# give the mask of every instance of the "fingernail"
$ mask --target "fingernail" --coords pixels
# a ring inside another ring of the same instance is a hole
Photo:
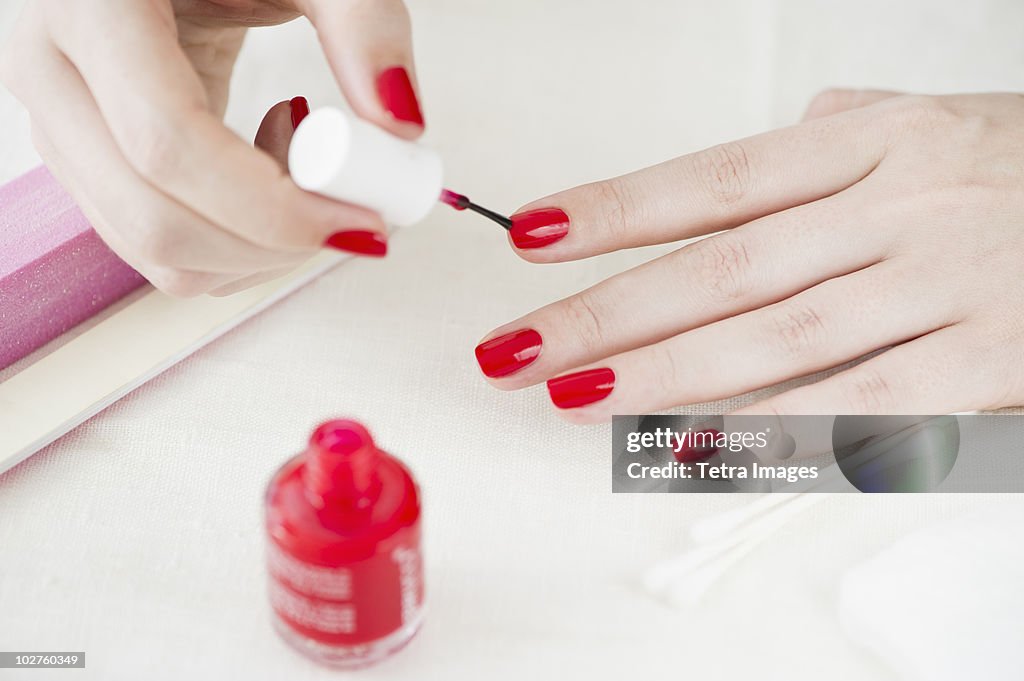
[[[533,363],[538,357],[542,349],[542,336],[534,329],[523,329],[494,338],[478,345],[475,350],[476,357],[481,369],[486,376],[494,378],[510,375]]]
[[[387,237],[377,232],[366,230],[348,230],[333,234],[326,241],[326,245],[332,248],[365,256],[382,257],[387,254]]]
[[[379,75],[377,83],[378,93],[384,107],[396,120],[407,122],[423,127],[424,121],[418,100],[405,67],[398,66],[385,70]]]
[[[566,236],[569,230],[569,218],[565,212],[556,208],[550,208],[529,211],[511,216],[512,225],[510,233],[513,242],[518,249],[534,249],[543,247],[559,241]]]
[[[304,97],[294,97],[290,102],[291,114],[291,118],[293,129],[297,129],[300,123],[309,115],[310,111],[307,99]]]
[[[708,459],[718,453],[718,448],[715,444],[720,435],[719,431],[711,429],[691,430],[690,434],[678,448],[674,449],[674,458],[681,463],[691,463]]]
[[[598,368],[557,377],[547,381],[547,387],[552,401],[557,408],[566,409],[580,407],[605,399],[613,390],[615,381],[614,370],[607,368]]]

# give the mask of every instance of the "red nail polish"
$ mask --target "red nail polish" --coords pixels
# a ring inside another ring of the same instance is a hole
[[[564,211],[554,208],[529,211],[511,216],[512,225],[510,232],[512,240],[516,247],[522,249],[534,249],[543,247],[559,241],[567,235],[569,230],[569,218]]]
[[[387,69],[380,74],[377,82],[378,94],[385,109],[397,120],[414,124],[423,127],[424,121],[418,100],[406,69],[400,66]]]
[[[326,245],[332,248],[366,256],[379,257],[385,256],[387,252],[387,237],[377,232],[366,230],[349,230],[335,233],[327,239]]]
[[[611,368],[598,368],[557,377],[547,381],[548,390],[553,403],[559,408],[566,409],[584,406],[605,399],[613,390],[616,376]]]
[[[267,562],[269,574],[269,593],[277,632],[292,646],[317,662],[345,668],[361,667],[386,658],[407,643],[417,631],[422,618],[423,590],[421,552],[420,502],[416,483],[405,465],[377,448],[365,428],[352,421],[338,420],[322,424],[311,437],[308,450],[287,462],[270,481],[266,496]]]
[[[477,346],[475,352],[478,363],[486,376],[494,378],[510,375],[533,363],[540,355],[542,348],[542,338],[538,332],[532,329],[523,329],[489,340]]]
[[[674,458],[681,463],[689,463],[706,460],[717,454],[719,449],[714,443],[721,433],[713,428],[699,431],[692,431],[678,451],[674,451]]]
[[[291,114],[291,118],[293,129],[297,129],[299,125],[310,113],[308,102],[305,97],[294,97],[290,102]]]

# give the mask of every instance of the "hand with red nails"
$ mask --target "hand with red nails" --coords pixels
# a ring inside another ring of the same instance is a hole
[[[800,125],[725,144],[624,176],[564,191],[528,205],[512,218],[511,240],[521,258],[540,263],[570,261],[625,248],[664,243],[715,233],[495,330],[477,349],[479,364],[496,388],[520,389],[546,380],[552,401],[566,419],[582,423],[606,421],[614,414],[638,414],[732,397],[828,369],[841,369],[817,382],[781,391],[743,410],[748,413],[817,414],[933,414],[1024,405],[1024,95],[998,94],[927,97],[881,92],[828,91],[817,97]]]
[[[281,275],[324,246],[377,257],[386,253],[387,229],[376,213],[302,191],[288,177],[285,161],[294,123],[309,111],[303,99],[280,103],[267,114],[253,148],[222,124],[231,74],[247,28],[285,22],[305,14],[317,29],[325,54],[349,103],[359,116],[403,138],[414,139],[424,130],[414,79],[409,18],[402,0],[78,0],[30,0],[0,59],[0,79],[25,104],[32,118],[34,143],[50,169],[69,191],[109,246],[157,287],[175,295],[228,294]]]

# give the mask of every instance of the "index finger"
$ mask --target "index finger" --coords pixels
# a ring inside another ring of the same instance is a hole
[[[511,242],[521,257],[534,262],[554,262],[578,259],[625,248],[676,241],[734,227],[764,216],[837,193],[869,175],[885,155],[885,134],[870,111],[860,109],[720,145],[616,178],[577,187],[528,204],[512,216]]]
[[[173,10],[165,2],[127,0],[83,0],[73,3],[52,3],[47,8],[65,15],[49,23],[53,41],[81,73],[122,153],[136,171],[151,184],[218,225],[261,246],[288,252],[318,249],[333,232],[354,227],[384,229],[380,219],[372,211],[345,205],[300,190],[269,155],[254,148],[228,129],[208,110],[205,90],[178,43]],[[103,25],[109,33],[99,41],[81,26]]]
[[[400,137],[413,140],[423,134],[425,123],[419,100],[412,45],[412,32],[408,12],[402,0],[300,0],[298,4],[314,25],[333,73],[353,110],[362,118]]]

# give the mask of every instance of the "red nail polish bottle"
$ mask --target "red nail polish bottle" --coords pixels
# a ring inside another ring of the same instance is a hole
[[[312,435],[308,449],[285,464],[269,482],[266,499],[266,524],[270,597],[276,629],[287,642],[306,655],[327,665],[350,668],[365,666],[384,659],[405,645],[416,632],[422,620],[423,594],[419,492],[412,475],[400,461],[377,448],[367,430],[354,421],[338,420],[322,424]]]

